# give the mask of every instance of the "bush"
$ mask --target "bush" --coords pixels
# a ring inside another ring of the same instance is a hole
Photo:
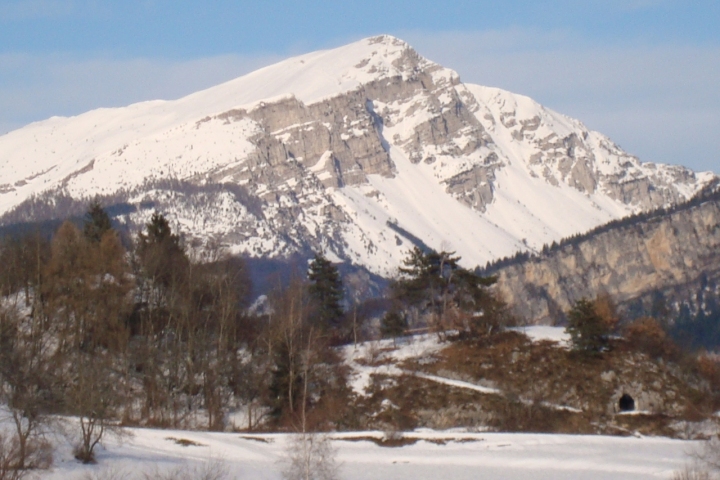
[[[677,349],[657,320],[651,317],[642,317],[635,320],[624,328],[624,336],[631,346],[653,357],[661,357],[668,358],[676,355]]]
[[[696,466],[690,466],[686,465],[683,470],[677,471],[673,474],[672,480],[711,480],[712,478],[708,472]]]
[[[301,433],[290,438],[283,473],[284,480],[335,480],[339,478],[338,472],[339,468],[335,459],[336,452],[327,436],[316,434]]]
[[[43,469],[48,469],[52,464],[52,447],[49,442],[43,439],[30,439],[26,445],[24,458],[22,458],[21,449],[17,437],[13,436],[7,436],[0,432],[0,480],[19,480],[26,477],[32,470]]]

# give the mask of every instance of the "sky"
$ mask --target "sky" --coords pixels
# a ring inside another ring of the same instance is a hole
[[[331,0],[286,1],[274,0],[123,0],[0,0],[0,134],[55,115],[72,116],[94,108],[122,106],[144,100],[176,98],[217,84],[288,57],[315,50],[335,47],[384,32],[406,40],[423,56],[457,71],[464,82],[493,86],[524,94],[605,134],[640,160],[685,165],[693,169],[720,172],[720,2],[716,0],[456,0],[364,0],[356,3]]]

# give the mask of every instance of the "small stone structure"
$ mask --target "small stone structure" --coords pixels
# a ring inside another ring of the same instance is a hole
[[[635,410],[635,401],[631,395],[624,393],[618,402],[619,408],[621,412],[630,412]]]

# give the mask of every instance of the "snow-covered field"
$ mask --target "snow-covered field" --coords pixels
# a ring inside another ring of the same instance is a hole
[[[383,437],[381,432],[346,433],[333,435],[332,443],[337,452],[337,460],[341,463],[340,478],[350,480],[387,479],[429,480],[444,479],[464,480],[477,479],[643,479],[672,478],[673,471],[682,468],[696,443],[658,438],[486,433],[416,431],[405,435],[420,439],[416,443],[399,447],[384,447],[367,440],[349,439],[368,436]],[[55,479],[110,478],[112,473],[119,478],[140,478],[146,473],[176,470],[191,471],[207,461],[221,462],[227,470],[229,479],[281,479],[288,435],[279,434],[258,436],[235,433],[209,433],[134,429],[132,437],[123,441],[111,440],[98,453],[98,465],[82,465],[73,459],[67,444],[57,454],[53,469],[40,475],[43,480]],[[174,439],[184,439],[200,444],[196,446],[179,446]]]
[[[513,329],[526,335],[533,341],[536,342],[545,340],[555,342],[564,347],[568,346],[570,339],[570,335],[566,332],[565,327],[556,326],[535,325],[531,326],[526,326],[513,328]]]

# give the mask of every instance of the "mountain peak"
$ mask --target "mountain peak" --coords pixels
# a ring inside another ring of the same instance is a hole
[[[381,274],[390,274],[413,244],[456,251],[470,267],[523,250],[531,250],[620,217],[687,199],[712,179],[680,167],[646,166],[599,134],[522,96],[501,90],[462,84],[457,74],[423,58],[404,41],[383,34],[337,48],[300,55],[178,100],[146,102],[123,108],[95,110],[76,117],[40,122],[0,137],[0,214],[22,206],[4,221],[30,220],[37,208],[26,202],[39,194],[51,199],[60,192],[78,199],[101,195],[133,207],[120,221],[142,226],[151,212],[143,204],[165,211],[192,238],[220,237],[231,250],[255,256],[281,256],[318,249]]]

